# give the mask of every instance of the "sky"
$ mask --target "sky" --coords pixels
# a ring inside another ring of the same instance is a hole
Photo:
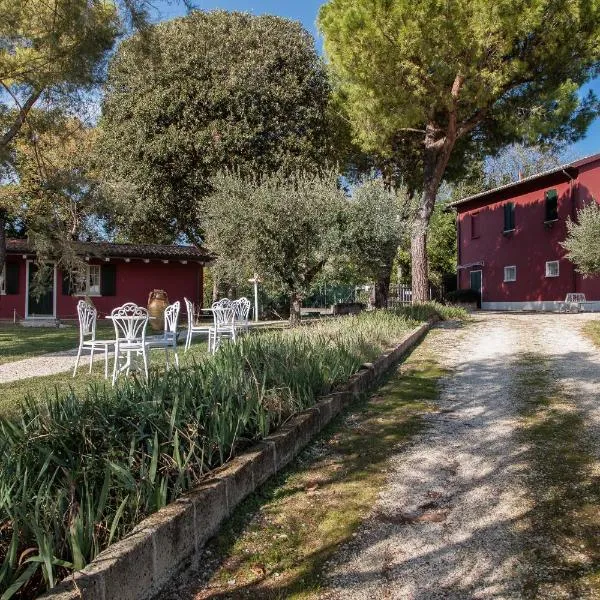
[[[194,7],[201,10],[211,10],[218,9],[243,11],[255,14],[271,14],[297,20],[303,23],[304,27],[315,36],[317,49],[321,52],[322,42],[318,35],[316,24],[317,13],[324,0],[223,0],[219,1],[207,0],[193,0]],[[572,146],[567,153],[570,159],[577,158],[600,152],[600,117],[590,127],[585,138]],[[154,4],[156,8],[151,18],[156,21],[164,20],[187,14],[183,0],[155,0]],[[591,87],[600,97],[600,78],[596,78],[581,90],[583,94]]]

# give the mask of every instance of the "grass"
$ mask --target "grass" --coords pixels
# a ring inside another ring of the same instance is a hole
[[[18,360],[43,354],[76,348],[79,341],[79,332],[77,326],[68,326],[63,328],[35,327],[25,327],[18,325],[8,325],[0,324],[0,365]],[[98,338],[105,336],[114,337],[114,328],[108,324],[98,324]]]
[[[333,320],[297,329],[246,336],[236,345],[225,344],[218,353],[176,371],[153,370],[148,382],[123,381],[114,389],[101,385],[56,392],[47,387],[45,397],[32,396],[22,402],[18,418],[0,420],[0,560],[0,589],[8,599],[21,583],[21,598],[32,598],[73,569],[79,569],[107,545],[130,530],[139,521],[197,483],[206,472],[229,459],[238,449],[266,435],[292,414],[313,404],[318,396],[332,389],[414,326],[415,320],[384,311]]]
[[[583,333],[600,349],[600,321],[588,321],[583,328]]]
[[[334,421],[294,462],[289,468],[242,504],[208,547],[209,565],[202,556],[203,572],[212,567],[209,598],[305,599],[318,597],[327,561],[340,546],[349,541],[373,506],[386,479],[385,466],[389,457],[401,443],[407,441],[423,427],[420,416],[434,408],[438,392],[438,379],[444,373],[429,352],[421,345],[372,396],[358,401],[345,414]],[[205,597],[196,590],[190,590],[189,597]],[[435,332],[428,334],[435,339]]]
[[[586,424],[573,403],[553,378],[549,361],[541,355],[528,354],[518,358],[519,370],[516,383],[523,422],[520,434],[528,448],[529,484],[533,507],[529,517],[529,543],[526,560],[531,566],[526,575],[523,598],[564,598],[598,597],[600,593],[600,466],[595,456],[595,447],[586,430]]]

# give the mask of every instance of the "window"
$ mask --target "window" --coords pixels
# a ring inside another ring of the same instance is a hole
[[[472,239],[477,238],[478,238],[480,234],[479,229],[479,215],[480,214],[476,213],[471,215],[471,235]]]
[[[515,227],[515,205],[512,201],[504,205],[504,232],[514,231]]]
[[[19,293],[19,272],[20,270],[19,263],[13,262],[9,262],[4,264],[2,269],[0,271],[0,295],[15,295]]]
[[[504,282],[512,282],[516,281],[516,266],[505,266],[504,269]]]
[[[76,275],[74,283],[75,295],[86,295],[99,296],[101,292],[101,269],[100,265],[86,265]]]
[[[559,275],[559,261],[550,261],[546,262],[546,277],[558,277]]]
[[[554,189],[545,192],[545,222],[549,222],[558,220],[558,196],[557,191]]]
[[[6,266],[2,264],[2,268],[0,271],[0,295],[5,295],[6,293],[6,286],[5,282],[6,278]]]

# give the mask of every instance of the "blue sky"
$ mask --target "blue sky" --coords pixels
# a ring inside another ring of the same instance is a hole
[[[219,1],[207,0],[194,0],[193,4],[197,8],[203,10],[210,10],[217,9],[247,11],[256,14],[273,14],[301,21],[307,30],[311,32],[317,39],[317,48],[321,49],[321,40],[319,40],[315,24],[318,10],[325,0],[223,0]],[[569,157],[575,158],[600,152],[600,119],[596,119],[587,132],[586,138],[574,145],[569,153]],[[157,0],[153,3],[156,9],[152,16],[154,20],[163,20],[183,15],[187,12],[184,3],[180,0]],[[583,91],[592,88],[600,97],[600,77],[589,84]]]

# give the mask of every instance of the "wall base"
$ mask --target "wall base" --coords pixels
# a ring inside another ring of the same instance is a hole
[[[559,301],[527,301],[523,302],[482,302],[481,310],[508,311],[528,311],[551,312],[559,312],[560,307],[565,303]],[[585,302],[584,308],[584,312],[600,312],[600,301]]]

